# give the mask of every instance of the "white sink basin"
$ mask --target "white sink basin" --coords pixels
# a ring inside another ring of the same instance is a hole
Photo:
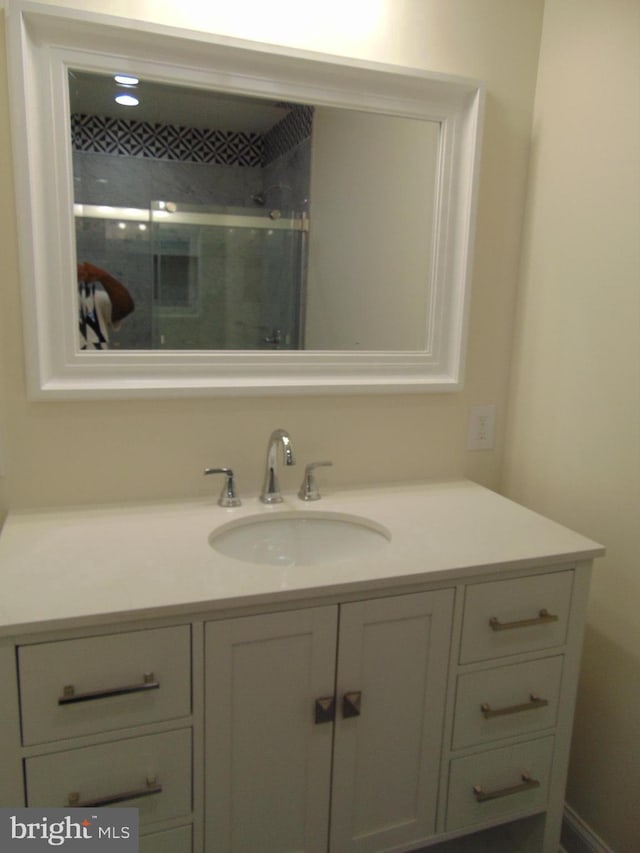
[[[391,538],[390,532],[382,526],[368,519],[345,514],[318,511],[296,512],[283,511],[273,515],[262,514],[235,520],[216,529],[209,537],[211,547],[223,555],[242,561],[267,565],[308,566],[324,564],[375,553],[387,545]]]

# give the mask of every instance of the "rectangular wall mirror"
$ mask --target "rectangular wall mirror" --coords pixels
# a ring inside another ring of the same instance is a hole
[[[123,20],[16,1],[10,4],[9,42],[15,151],[26,152],[26,161],[16,158],[29,393],[33,399],[177,395],[452,390],[462,385],[483,91],[477,82],[152,26],[130,29]],[[130,293],[136,308],[104,336],[88,338],[78,332],[101,298],[111,308],[113,293],[95,274],[79,289],[78,276],[86,263],[106,272]]]

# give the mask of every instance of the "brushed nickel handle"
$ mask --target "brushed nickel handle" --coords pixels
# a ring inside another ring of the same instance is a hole
[[[481,704],[481,710],[485,719],[519,713],[548,706],[549,704],[548,700],[541,698],[535,694],[530,694],[530,701],[528,702],[500,708],[493,708],[487,703]]]
[[[360,691],[344,693],[342,704],[342,715],[344,719],[360,716],[361,710],[362,692]]]
[[[521,774],[522,783],[491,791],[484,791],[482,787],[477,785],[473,787],[473,793],[477,801],[481,803],[508,796],[528,790],[540,787],[540,781],[532,778],[525,772]]]
[[[516,621],[501,623],[497,617],[490,617],[489,624],[493,631],[497,631],[508,630],[534,626],[555,622],[559,620],[559,616],[549,613],[546,608],[539,610],[538,616],[532,618]]]
[[[162,785],[157,782],[157,777],[153,776],[147,777],[145,787],[129,791],[121,792],[94,799],[81,800],[79,792],[72,792],[68,794],[68,805],[74,807],[82,808],[89,807],[97,807],[106,806],[125,801],[154,795],[162,792]]]
[[[333,722],[335,718],[335,706],[336,708],[335,696],[329,696],[316,699],[314,705],[314,718],[315,724],[321,724],[331,722]]]
[[[154,679],[154,674],[150,672],[143,675],[143,682],[134,684],[114,687],[101,690],[77,694],[73,685],[65,685],[63,689],[63,694],[58,700],[58,705],[64,705],[95,700],[114,696],[146,691],[160,688],[160,683]]]

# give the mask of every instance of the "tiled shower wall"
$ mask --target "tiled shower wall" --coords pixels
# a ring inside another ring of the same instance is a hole
[[[294,110],[263,138],[254,134],[241,134],[73,115],[72,126],[75,202],[148,209],[153,200],[173,201],[179,204],[250,208],[251,215],[267,215],[272,208],[281,209],[283,216],[308,208],[311,108]],[[256,329],[244,342],[242,329],[260,325],[264,298],[274,299],[278,283],[264,283],[258,268],[255,241],[247,243],[244,262],[229,263],[223,271],[208,263],[201,264],[201,309],[211,308],[205,333],[197,317],[177,314],[167,322],[174,336],[167,345],[177,348],[258,347],[262,332]],[[125,349],[150,349],[154,344],[152,332],[153,300],[153,265],[149,229],[141,231],[134,222],[121,230],[116,222],[86,218],[77,222],[77,248],[79,260],[86,260],[106,268],[125,283],[135,299],[136,309],[112,340],[114,346]],[[223,324],[225,311],[231,301],[248,315]],[[252,268],[262,280],[253,282],[246,277]],[[251,197],[262,194],[265,206],[258,206]],[[238,327],[240,338],[229,339],[229,332]],[[263,263],[273,268],[273,257]]]

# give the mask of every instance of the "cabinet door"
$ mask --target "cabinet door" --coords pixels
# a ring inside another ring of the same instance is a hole
[[[326,853],[333,725],[315,723],[313,699],[334,695],[337,607],[326,607],[213,622],[206,626],[205,700],[206,704],[205,745],[206,853],[285,853],[291,851]]]
[[[337,684],[337,704],[331,822],[331,850],[340,853],[385,850],[424,839],[434,834],[444,706],[454,590],[432,592],[400,596],[345,605],[341,610]],[[357,711],[357,693],[361,694],[360,715],[349,716]]]

